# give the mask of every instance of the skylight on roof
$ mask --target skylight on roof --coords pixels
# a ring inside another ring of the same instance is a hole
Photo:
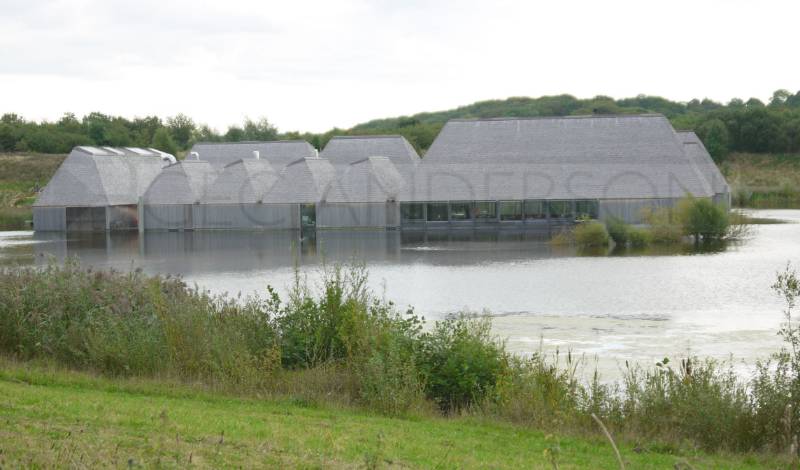
[[[95,147],[89,146],[80,146],[77,148],[84,152],[88,153],[92,155],[108,155],[109,153],[110,152]]]
[[[112,154],[118,155],[122,156],[125,153],[121,151],[112,147],[103,147],[103,148]]]
[[[126,147],[126,149],[136,154],[144,156],[152,156],[155,155],[151,152],[147,150],[141,148],[133,147]]]

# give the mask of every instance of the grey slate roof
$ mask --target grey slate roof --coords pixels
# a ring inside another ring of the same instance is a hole
[[[127,149],[117,148],[98,148],[76,147],[71,152],[42,191],[33,206],[39,207],[50,206],[72,206],[79,207],[136,204],[151,183],[161,171],[164,163],[159,155],[152,151],[133,152]]]
[[[374,156],[381,156],[386,157],[396,165],[415,164],[419,163],[420,158],[412,146],[402,135],[366,135],[364,136],[334,136],[327,144],[320,154],[320,157],[328,159],[334,166],[347,165]]]
[[[257,203],[263,201],[265,194],[278,179],[278,175],[269,163],[262,159],[258,160],[252,159],[250,160],[240,160],[225,166],[221,173],[207,189],[205,195],[202,199],[202,203],[223,204]]]
[[[718,167],[697,135],[691,131],[677,131],[676,136],[684,144],[684,151],[694,164],[706,180],[709,186],[710,190],[717,194],[726,193],[730,192],[729,186]]]
[[[145,193],[143,199],[146,204],[193,204],[201,201],[205,195],[207,189],[217,178],[217,173],[207,161],[185,160],[164,168],[155,179]]]
[[[275,183],[264,197],[264,203],[314,203],[319,202],[336,176],[336,171],[329,161],[321,158],[304,158],[296,161],[286,166]]]
[[[316,157],[317,151],[308,142],[300,140],[290,141],[245,142],[225,143],[196,143],[189,152],[197,152],[200,160],[209,161],[214,167],[221,168],[238,160],[248,160],[255,159],[253,152],[258,151],[262,160],[267,160],[277,170],[300,158],[311,157]]]
[[[693,160],[687,156],[669,121],[661,115],[633,115],[629,116],[601,116],[509,119],[452,120],[447,123],[409,180],[400,200],[416,201],[472,199],[477,200],[543,198],[547,199],[580,198],[657,198],[683,197],[688,193],[703,197],[712,195],[705,178],[697,170]]]
[[[352,163],[331,185],[325,196],[325,202],[338,203],[387,202],[397,200],[405,184],[404,178],[388,157],[370,157],[361,161]]]

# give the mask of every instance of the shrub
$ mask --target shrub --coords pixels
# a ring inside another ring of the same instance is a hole
[[[622,246],[626,246],[629,240],[629,234],[630,226],[621,219],[616,217],[611,217],[606,222],[607,232],[616,245]]]
[[[683,242],[683,231],[681,225],[677,220],[672,210],[667,208],[652,209],[648,208],[643,210],[643,218],[647,224],[647,229],[650,233],[650,237],[653,243],[672,244]]]
[[[423,375],[427,396],[436,402],[443,411],[450,412],[464,409],[485,399],[493,390],[495,385],[508,368],[508,357],[503,344],[495,340],[491,335],[491,323],[489,319],[465,314],[460,314],[436,323],[432,331],[421,336],[421,350],[418,356],[418,366]]]
[[[714,204],[711,200],[702,198],[698,199],[689,197],[680,201],[677,206],[677,217],[683,228],[683,233],[694,237],[696,241],[702,240],[717,240],[721,239],[726,235],[729,224],[729,219],[727,211],[724,206]]]
[[[424,387],[422,383],[414,360],[414,356],[404,351],[401,345],[396,342],[392,342],[384,348],[373,352],[358,369],[358,374],[360,386],[360,397],[363,403],[373,409],[389,415],[402,415],[415,408],[424,408]]]
[[[577,245],[581,247],[598,247],[607,246],[609,243],[609,235],[604,224],[596,221],[582,221],[574,228],[574,238]]]
[[[630,227],[628,234],[629,242],[631,246],[639,248],[644,247],[648,245],[653,241],[653,237],[651,233],[648,229],[639,227]]]

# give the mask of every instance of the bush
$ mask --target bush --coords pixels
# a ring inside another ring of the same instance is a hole
[[[677,216],[685,235],[693,236],[696,241],[703,240],[717,240],[722,239],[726,235],[729,224],[728,212],[724,206],[714,204],[710,199],[697,199],[689,197],[680,201],[677,206]]]
[[[493,391],[495,385],[508,368],[508,356],[502,343],[497,342],[491,335],[491,323],[488,318],[482,318],[464,314],[460,314],[436,323],[432,331],[421,336],[421,350],[417,360],[419,368],[423,375],[427,396],[436,402],[443,411],[448,412],[462,410],[482,401]]]
[[[647,246],[652,242],[653,238],[652,234],[648,229],[639,227],[630,227],[628,234],[629,241],[630,245],[634,247],[639,248]]]
[[[683,241],[683,232],[681,224],[676,219],[672,209],[666,208],[652,209],[648,208],[643,211],[643,218],[648,225],[647,229],[650,234],[650,237],[653,243],[670,244],[675,244]]]
[[[574,228],[574,237],[576,244],[580,247],[597,247],[608,246],[609,242],[609,235],[604,224],[596,221],[582,221]]]
[[[616,217],[611,217],[606,222],[607,232],[616,245],[621,246],[626,246],[629,240],[629,234],[630,226],[621,219]]]

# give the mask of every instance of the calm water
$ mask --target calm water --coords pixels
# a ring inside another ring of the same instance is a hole
[[[648,364],[667,356],[677,357],[690,352],[725,359],[732,354],[739,364],[749,364],[775,350],[780,344],[775,332],[781,320],[782,301],[769,290],[776,274],[789,260],[800,266],[800,211],[757,211],[756,216],[786,220],[792,223],[756,226],[750,239],[724,249],[702,253],[689,250],[679,253],[652,252],[587,256],[571,248],[551,247],[537,234],[505,233],[466,233],[328,232],[303,240],[292,234],[207,232],[94,235],[43,235],[26,232],[0,232],[0,262],[4,264],[45,264],[50,257],[78,256],[84,264],[121,269],[142,268],[145,272],[181,274],[189,281],[216,292],[242,293],[262,292],[268,283],[282,290],[292,281],[295,259],[311,283],[316,283],[323,261],[356,259],[367,262],[374,289],[401,306],[412,306],[430,320],[461,309],[491,312],[497,334],[508,339],[508,348],[520,352],[567,350],[586,355],[593,369],[595,358],[604,376],[615,375],[626,359]]]

